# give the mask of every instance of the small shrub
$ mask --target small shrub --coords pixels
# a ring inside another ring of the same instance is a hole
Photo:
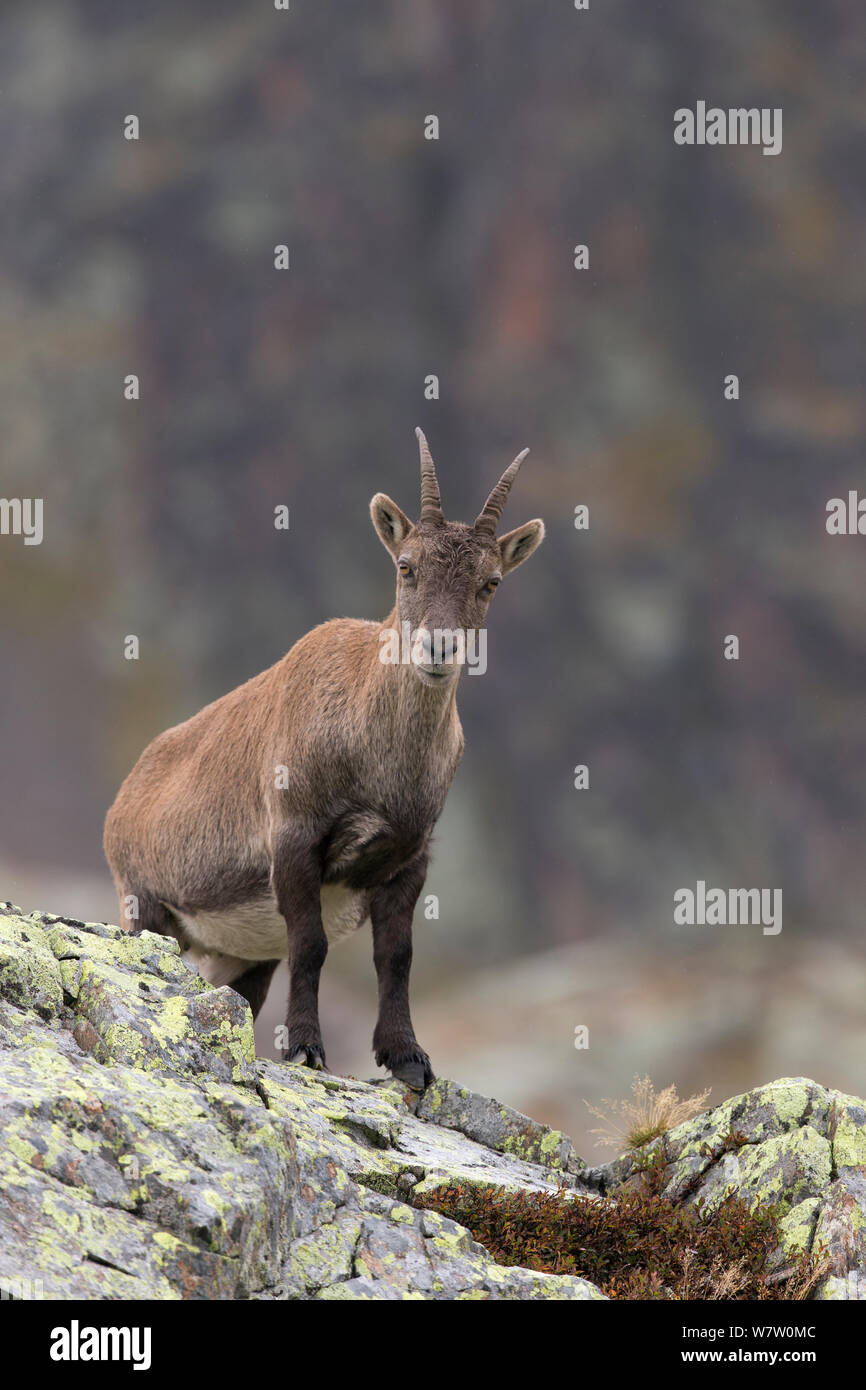
[[[580,1276],[594,1282],[612,1299],[803,1300],[828,1267],[819,1257],[805,1253],[780,1272],[770,1261],[778,1245],[779,1210],[773,1206],[750,1207],[730,1193],[713,1212],[705,1212],[699,1201],[689,1206],[678,1205],[665,1196],[665,1154],[656,1151],[638,1171],[639,1186],[605,1199],[569,1195],[564,1187],[557,1193],[544,1194],[469,1185],[444,1186],[416,1200],[465,1226],[500,1264],[521,1266],[543,1272]]]

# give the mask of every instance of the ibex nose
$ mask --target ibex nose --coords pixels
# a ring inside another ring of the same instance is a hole
[[[439,633],[433,643],[433,659],[436,664],[448,663],[452,661],[456,651],[456,644],[452,630]]]
[[[448,664],[452,664],[458,649],[456,635],[453,629],[439,627],[431,624],[423,628],[419,635],[423,663],[427,666],[437,667]]]

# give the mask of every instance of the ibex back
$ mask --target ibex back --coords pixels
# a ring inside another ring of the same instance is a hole
[[[288,958],[290,982],[285,1058],[317,1068],[326,1065],[318,1015],[319,977],[329,944],[371,921],[380,1010],[372,1042],[377,1063],[417,1090],[433,1079],[429,1059],[415,1038],[408,999],[413,911],[426,877],[431,835],[463,752],[463,736],[455,700],[461,662],[455,636],[482,630],[490,601],[501,579],[528,557],[544,538],[543,522],[535,519],[497,539],[496,528],[525,451],[504,472],[473,526],[444,520],[433,460],[420,429],[421,512],[414,526],[396,504],[380,492],[370,502],[373,525],[397,568],[396,604],[384,623],[345,619],[326,622],[301,638],[277,664],[151,742],[124,783],[106,819],[104,846],[120,898],[122,920],[134,931],[151,930],[176,937],[206,980],[235,988],[258,1014],[278,960]],[[392,630],[416,635],[409,663],[384,660],[383,636]]]

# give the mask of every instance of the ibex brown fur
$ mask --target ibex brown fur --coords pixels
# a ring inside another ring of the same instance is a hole
[[[463,736],[455,699],[460,667],[447,634],[480,631],[498,581],[530,555],[544,537],[543,522],[535,519],[497,539],[496,528],[523,453],[506,470],[473,526],[444,520],[435,469],[421,430],[421,515],[414,526],[390,498],[379,493],[371,501],[372,523],[398,569],[396,603],[384,624],[348,619],[328,621],[301,638],[277,664],[152,741],[124,782],[106,819],[104,846],[120,898],[122,919],[133,916],[131,931],[151,930],[176,936],[207,981],[236,988],[258,1014],[278,959],[288,959],[291,980],[285,1057],[317,1068],[326,1064],[318,1017],[318,981],[329,944],[371,920],[380,1012],[373,1040],[376,1061],[408,1084],[421,1089],[432,1077],[430,1062],[414,1036],[408,1000],[413,910],[425,880],[431,835],[462,754]],[[424,638],[409,665],[384,662],[381,635],[385,629],[447,635],[440,645]]]

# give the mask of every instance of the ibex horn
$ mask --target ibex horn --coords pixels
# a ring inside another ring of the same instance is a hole
[[[419,427],[415,429],[419,444],[421,476],[421,507],[420,520],[440,523],[444,521],[441,505],[439,487],[434,464],[425,435]]]
[[[490,493],[475,523],[475,531],[494,535],[500,519],[512,485],[522,462],[529,452],[528,448],[517,455]]]

